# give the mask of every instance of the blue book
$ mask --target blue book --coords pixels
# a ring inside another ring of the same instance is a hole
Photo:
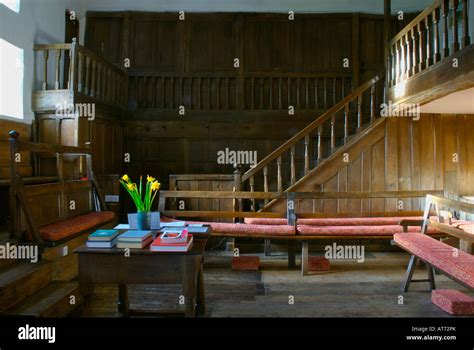
[[[152,234],[152,232],[148,230],[129,230],[119,236],[119,242],[141,242],[149,238]]]
[[[89,234],[88,240],[91,241],[109,242],[111,241],[118,236],[119,233],[118,230],[106,230],[102,229],[96,231],[90,235]]]
[[[89,239],[86,243],[86,246],[89,248],[113,248],[117,243],[118,238],[116,238],[111,241],[89,241]]]

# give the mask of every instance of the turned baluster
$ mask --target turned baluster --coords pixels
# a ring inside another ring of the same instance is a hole
[[[376,86],[374,83],[371,87],[370,94],[370,123],[373,123],[375,119],[375,98]]]
[[[282,164],[282,158],[281,156],[277,158],[277,184],[278,192],[282,192],[283,191],[282,182],[282,169],[281,171]]]
[[[350,111],[349,107],[349,103],[346,103],[344,107],[344,143],[346,143],[348,142],[349,134],[349,115]]]
[[[322,159],[322,133],[323,131],[322,126],[321,124],[318,128],[317,133],[317,163],[318,165],[321,163]]]
[[[83,89],[84,87],[84,64],[83,59],[84,57],[81,51],[78,51],[78,92],[80,93],[84,93]]]
[[[48,74],[48,64],[49,54],[49,50],[45,50],[44,53],[44,80],[42,86],[42,90],[47,90]]]
[[[439,41],[439,14],[439,10],[437,7],[433,12],[432,16],[433,18],[433,63],[436,63],[440,61],[441,57]]]
[[[324,101],[324,109],[326,109],[328,108],[327,93],[327,79],[328,78],[324,77],[323,81],[323,85]]]
[[[417,26],[418,26],[419,40],[419,72],[423,70],[425,67],[426,62],[425,57],[426,52],[425,48],[426,42],[426,37],[423,31],[424,26],[423,25],[421,21],[420,21]]]
[[[406,60],[405,73],[407,78],[411,76],[410,75],[412,64],[411,60],[412,54],[411,42],[409,32],[404,36],[404,37],[406,49]]]
[[[462,20],[463,36],[461,41],[462,43],[462,47],[465,48],[470,45],[469,27],[468,8],[468,0],[464,0],[462,1],[463,9],[462,16]]]
[[[442,3],[442,9],[441,7],[443,28],[442,30],[443,44],[443,58],[447,58],[448,57],[450,53],[449,46],[449,28],[448,24],[449,8],[449,4],[448,0],[443,0]]]
[[[433,60],[431,56],[431,15],[427,15],[425,18],[426,36],[426,68],[430,67],[433,64]]]
[[[268,192],[268,168],[266,165],[263,169],[264,185],[264,192]],[[265,205],[268,204],[268,199],[265,199],[264,202]]]
[[[251,176],[249,179],[250,191],[253,192],[254,192],[254,185],[255,187],[254,180],[254,176]],[[256,211],[255,198],[251,199],[251,211]]]
[[[395,81],[396,79],[395,74],[396,64],[396,60],[394,48],[394,45],[391,45],[390,48],[390,59],[389,57],[390,65],[390,69],[388,73],[388,78],[389,86],[391,87],[395,85]]]
[[[401,70],[402,72],[401,65],[401,58],[400,45],[399,41],[396,41],[395,44],[395,51],[396,59],[395,57],[396,62],[395,69],[395,84],[397,84],[402,81]]]
[[[417,42],[416,38],[417,39],[416,35],[417,33],[415,27],[413,27],[410,31],[411,36],[412,40],[412,70],[411,74],[414,75],[418,72],[418,65],[419,63],[417,59],[417,53],[418,51]]]
[[[290,150],[290,161],[291,179],[291,185],[294,185],[296,181],[296,177],[295,160],[295,148],[293,145]]]
[[[362,128],[362,95],[361,93],[358,97],[357,102],[357,113],[358,117],[357,122],[357,132],[360,132]]]
[[[54,87],[55,85],[55,90],[58,90],[60,87],[60,69],[61,53],[61,49],[57,49],[56,52],[56,59],[55,78],[55,82]]]
[[[335,128],[335,115],[334,113],[331,117],[331,123],[330,121],[331,129],[331,138],[330,142],[331,154],[335,152],[336,146]]]
[[[310,163],[310,153],[309,149],[310,145],[310,138],[309,134],[305,136],[305,142],[304,147],[305,147],[304,151],[305,163],[305,175],[309,173]]]
[[[84,93],[89,96],[91,96],[91,58],[90,56],[86,56],[86,69],[85,86]]]
[[[453,13],[453,38],[452,51],[453,53],[459,51],[459,43],[458,22],[458,18],[457,11],[459,3],[459,0],[451,0],[451,5]]]

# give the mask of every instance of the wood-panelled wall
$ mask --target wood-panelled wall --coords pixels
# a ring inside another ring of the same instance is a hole
[[[445,190],[447,195],[454,198],[461,196],[474,194],[474,155],[470,151],[474,146],[474,115],[444,115],[424,114],[418,122],[408,118],[387,118],[383,137],[370,137],[351,158],[348,164],[339,163],[331,169],[321,170],[321,176],[316,176],[303,184],[298,191],[373,191],[396,190]],[[352,211],[398,211],[398,202],[394,199],[373,199],[369,200],[343,199],[345,200],[305,201],[300,204],[301,212],[325,212],[330,213]],[[405,199],[403,203],[403,210],[422,210],[424,201],[420,199]],[[281,210],[283,206],[277,205],[271,210]]]

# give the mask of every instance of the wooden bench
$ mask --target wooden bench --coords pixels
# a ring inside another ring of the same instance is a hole
[[[11,166],[10,195],[12,228],[11,229],[12,238],[16,239],[20,242],[30,242],[39,246],[43,252],[47,247],[61,247],[78,237],[84,238],[91,232],[105,225],[112,225],[116,222],[114,213],[107,211],[105,202],[92,170],[91,148],[84,148],[37,143],[20,140],[18,132],[10,131],[10,146]],[[17,165],[18,155],[25,151],[37,153],[55,154],[57,169],[57,182],[35,183],[26,185]],[[80,179],[68,178],[64,171],[64,155],[68,157],[77,155],[80,163],[85,156],[87,172],[87,177]]]
[[[474,289],[474,257],[470,253],[470,248],[474,242],[474,234],[472,230],[474,223],[453,219],[451,223],[444,222],[441,212],[442,207],[455,211],[463,211],[469,213],[474,213],[474,205],[469,203],[449,199],[432,195],[427,195],[425,204],[425,208],[422,220],[405,220],[401,222],[405,233],[395,235],[394,239],[396,244],[411,254],[402,290],[407,293],[412,282],[429,282],[431,291],[436,289],[434,268],[467,288]],[[460,249],[456,248],[427,236],[430,227],[445,234],[460,238]],[[418,260],[422,261],[426,264],[428,279],[412,279]],[[407,228],[412,226],[421,227],[421,234],[413,234],[407,233]],[[432,217],[433,209],[437,216]]]
[[[295,267],[295,252],[296,242],[302,242],[302,275],[308,275],[309,243],[316,240],[329,239],[347,240],[352,238],[363,239],[392,239],[394,234],[404,231],[399,221],[407,219],[421,221],[423,211],[369,212],[328,214],[315,213],[295,213],[293,209],[288,209],[286,213],[230,211],[226,212],[206,211],[190,211],[166,210],[166,199],[199,198],[232,198],[236,200],[249,199],[262,199],[287,198],[287,208],[292,208],[296,208],[295,201],[299,200],[319,198],[330,199],[353,198],[407,198],[424,197],[429,193],[442,193],[442,191],[404,191],[370,192],[277,193],[263,192],[172,191],[160,191],[159,209],[164,215],[172,217],[195,218],[244,218],[245,223],[217,223],[207,222],[212,228],[212,236],[235,238],[240,237],[282,241],[286,241],[288,245],[288,264],[290,268]],[[420,227],[412,227],[412,231],[420,231]],[[430,231],[434,234],[439,234],[434,230]]]

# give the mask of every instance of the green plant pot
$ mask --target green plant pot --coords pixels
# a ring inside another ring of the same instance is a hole
[[[138,212],[137,215],[137,226],[139,230],[148,230],[150,229],[151,217],[151,212]]]

